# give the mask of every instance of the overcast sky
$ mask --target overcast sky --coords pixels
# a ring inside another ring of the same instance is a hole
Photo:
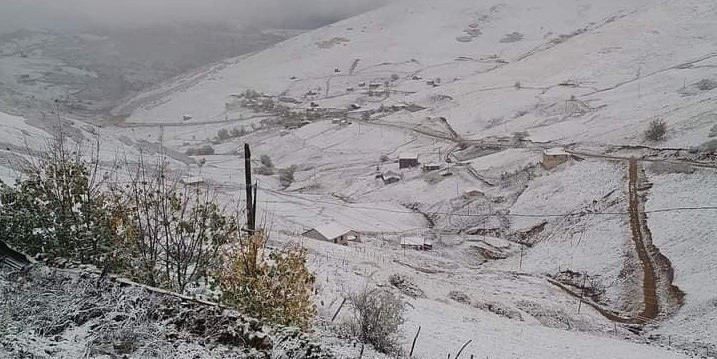
[[[229,22],[259,26],[269,24],[276,26],[284,24],[288,27],[296,26],[311,27],[317,20],[324,19],[343,18],[384,4],[391,0],[0,0],[0,33],[23,28],[82,28],[87,26],[112,27],[134,27],[173,22],[199,21],[206,22]]]

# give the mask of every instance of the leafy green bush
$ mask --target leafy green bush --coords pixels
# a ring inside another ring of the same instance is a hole
[[[15,182],[13,186],[0,182],[0,237],[21,250],[33,255],[43,253],[50,257],[62,257],[76,261],[104,266],[115,266],[112,254],[116,249],[117,239],[114,234],[112,225],[113,205],[109,196],[101,190],[101,183],[97,179],[97,159],[86,161],[80,154],[69,154],[62,144],[58,142],[51,156],[41,160],[39,164],[28,168],[26,178]]]

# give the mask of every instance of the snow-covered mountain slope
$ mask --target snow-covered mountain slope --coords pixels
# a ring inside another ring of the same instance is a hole
[[[649,120],[658,115],[668,121],[676,130],[668,141],[671,146],[687,146],[706,139],[709,120],[700,115],[708,110],[713,91],[700,90],[694,85],[703,80],[715,80],[714,3],[707,1],[604,1],[600,2],[555,0],[532,4],[521,2],[415,1],[403,2],[297,37],[256,55],[236,60],[204,81],[160,99],[158,104],[148,104],[132,114],[130,121],[177,121],[187,112],[200,119],[221,118],[230,95],[248,88],[275,94],[301,97],[313,89],[332,106],[348,104],[365,99],[361,91],[345,92],[350,86],[358,90],[361,82],[384,82],[394,73],[400,78],[390,85],[396,101],[408,101],[430,106],[426,114],[446,117],[459,133],[469,139],[526,130],[536,139],[567,142],[589,140],[600,143],[640,143],[639,135]],[[439,78],[446,85],[436,88],[426,85],[425,80]],[[437,94],[451,96],[453,100],[432,104]],[[412,74],[424,80],[410,80]]]
[[[361,232],[365,242],[344,247],[303,238],[321,286],[319,311],[329,319],[337,309],[341,295],[370,283],[386,285],[392,273],[408,277],[424,294],[410,301],[404,333],[409,338],[422,325],[416,357],[444,357],[472,339],[466,352],[477,357],[563,358],[584,357],[678,357],[717,352],[715,255],[717,166],[714,139],[717,134],[717,5],[711,0],[662,1],[566,0],[527,1],[407,0],[293,38],[264,51],[236,58],[184,76],[142,94],[114,110],[114,115],[127,115],[125,122],[103,128],[108,135],[138,143],[162,142],[167,147],[187,154],[211,145],[214,155],[192,155],[204,166],[188,165],[185,169],[236,200],[244,194],[242,143],[250,143],[255,159],[268,154],[274,167],[269,169],[256,160],[260,208],[277,244],[300,240],[302,231],[332,221]],[[417,236],[434,240],[434,250],[426,253],[401,249],[401,238]],[[644,131],[655,118],[667,123],[667,137],[659,142],[645,140]],[[546,147],[565,146],[569,152],[557,157],[558,166],[541,166]],[[421,164],[435,164],[435,168],[400,168],[399,158],[416,153]]]
[[[521,333],[536,324],[557,327],[555,320],[591,335],[574,339],[587,344],[557,348],[546,342],[528,351],[500,335],[480,337],[495,348],[513,347],[513,357],[605,357],[668,356],[672,353],[602,344],[605,335],[614,335],[616,324],[638,323],[654,342],[702,354],[716,346],[717,328],[712,319],[717,314],[713,256],[717,255],[715,209],[677,210],[673,208],[713,206],[717,177],[713,137],[717,135],[717,4],[707,0],[667,1],[519,1],[417,0],[400,2],[296,37],[261,52],[230,60],[205,71],[192,73],[140,96],[114,110],[128,116],[121,133],[141,138],[161,132],[170,147],[185,150],[212,142],[218,155],[208,156],[201,176],[215,180],[228,193],[241,198],[241,142],[251,143],[254,153],[269,155],[277,169],[295,166],[294,180],[287,188],[278,175],[259,175],[260,206],[282,238],[294,241],[303,230],[329,221],[362,231],[370,240],[353,250],[382,252],[377,256],[348,255],[341,248],[305,240],[328,284],[322,295],[327,301],[366,282],[384,283],[391,272],[412,275],[426,297],[413,303],[406,330],[419,325],[435,327],[422,347],[427,357],[443,356],[479,332],[503,333],[497,321],[475,317],[497,309]],[[435,239],[437,250],[423,257],[400,255],[400,237],[417,235]],[[539,165],[544,148],[567,145],[573,157],[555,169]],[[418,153],[420,163],[436,163],[437,172],[399,167],[397,159],[406,152]],[[646,141],[643,133],[654,119],[664,120],[669,130],[661,142]],[[578,303],[567,292],[580,296],[587,291],[591,306],[578,315],[566,303]],[[475,299],[470,307],[445,298],[450,290],[462,290]],[[237,137],[218,139],[221,130],[235,130]],[[616,349],[611,353],[583,349],[593,346]],[[488,287],[502,295],[484,299]],[[537,328],[536,338],[553,336]],[[635,168],[627,162],[632,156],[639,158]],[[500,356],[500,350],[475,352]],[[572,334],[564,334],[561,340],[573,342]],[[515,285],[508,279],[521,272]],[[384,180],[396,174],[397,184]]]

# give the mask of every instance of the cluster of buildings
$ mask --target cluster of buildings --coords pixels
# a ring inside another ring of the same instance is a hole
[[[361,242],[361,237],[359,232],[337,223],[328,223],[310,229],[304,232],[302,236],[313,239],[343,245],[347,245],[351,242]],[[433,242],[423,237],[405,237],[400,240],[401,247],[405,249],[411,249],[425,251],[433,249]]]

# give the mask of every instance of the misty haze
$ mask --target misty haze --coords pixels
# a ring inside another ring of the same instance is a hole
[[[0,358],[295,358],[299,359],[360,358],[558,358],[717,358],[717,8],[713,0],[547,0],[536,2],[516,0],[211,0],[0,0]]]

